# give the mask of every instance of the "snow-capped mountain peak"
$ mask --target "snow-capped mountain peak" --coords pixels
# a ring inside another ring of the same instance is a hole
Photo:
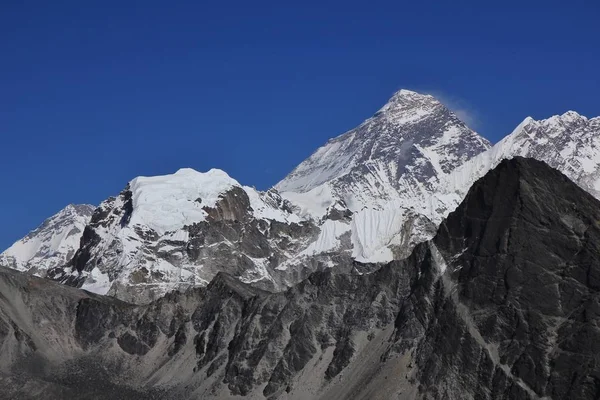
[[[350,212],[354,213],[353,223],[348,226],[352,238],[355,258],[365,261],[378,261],[392,259],[392,253],[388,250],[381,252],[380,248],[421,240],[417,237],[397,236],[406,224],[417,224],[424,227],[423,231],[429,232],[426,221],[428,216],[435,213],[430,199],[442,177],[474,156],[490,148],[489,142],[470,129],[451,111],[434,97],[403,89],[395,93],[381,109],[356,128],[330,140],[299,165],[284,179],[274,187],[297,208],[299,214],[309,216],[316,220],[322,220],[330,206],[339,202],[345,204]],[[396,210],[388,210],[391,203],[395,204]]]
[[[373,205],[373,198],[385,201],[396,198],[396,193],[400,188],[402,179],[419,173],[424,183],[439,173],[446,173],[476,154],[488,148],[489,143],[470,129],[447,108],[433,97],[403,89],[394,94],[384,107],[356,128],[330,140],[297,167],[284,179],[274,187],[281,192],[306,193],[324,184],[329,185],[333,194],[359,209],[366,205]]]
[[[259,192],[253,188],[241,185],[222,170],[212,169],[206,172],[199,172],[187,167],[168,175],[134,178],[118,196],[108,198],[96,210],[85,230],[84,237],[78,250],[68,264],[53,269],[48,273],[51,278],[98,293],[107,293],[132,301],[147,301],[168,291],[197,284],[207,284],[218,271],[227,271],[248,282],[263,281],[266,287],[274,288],[277,284],[267,269],[278,260],[291,257],[286,251],[302,244],[302,240],[290,245],[290,239],[306,231],[312,235],[311,230],[303,226],[303,219],[292,213],[284,199],[275,191]],[[287,242],[278,244],[279,239]]]
[[[436,108],[440,107],[444,107],[436,98],[430,95],[419,93],[405,89],[401,89],[394,94],[388,101],[374,116],[385,115],[388,119],[397,123],[408,123],[416,121],[420,118],[431,112]]]
[[[0,254],[0,265],[37,274],[43,276],[48,269],[64,264],[69,261],[79,246],[82,233],[96,206],[88,205],[69,204],[65,208],[46,220],[38,227]]]

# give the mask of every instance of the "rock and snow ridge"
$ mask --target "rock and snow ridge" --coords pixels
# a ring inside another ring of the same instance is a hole
[[[48,269],[65,264],[72,258],[75,252],[79,247],[81,237],[85,227],[89,222],[95,207],[91,205],[77,205],[71,204],[44,221],[41,225],[0,254],[0,266],[8,267],[40,276],[44,276]]]
[[[421,198],[420,204],[412,206],[416,213],[425,217],[436,227],[458,206],[474,182],[496,167],[503,160],[518,156],[537,159],[559,170],[589,193],[600,199],[600,117],[589,119],[573,111],[569,111],[561,115],[556,115],[538,122],[529,116],[507,136],[491,148],[473,157],[447,174],[439,176],[439,182],[429,197]],[[380,255],[385,253],[387,247],[396,240],[400,221],[380,233],[372,244],[372,248],[369,254],[376,254],[378,247]],[[379,210],[373,210],[371,220],[390,220],[406,202],[391,201]],[[412,229],[412,234],[418,238],[410,244],[430,239],[435,234],[435,230]],[[381,257],[382,261],[389,261],[389,257]]]
[[[600,117],[590,119],[573,111],[569,111],[561,115],[556,115],[538,122],[529,116],[508,135],[490,149],[473,158],[443,178],[432,202],[437,202],[445,211],[439,216],[443,218],[460,203],[473,183],[495,167],[503,160],[518,156],[532,158],[545,162],[552,167],[559,170],[586,191],[600,199]]]

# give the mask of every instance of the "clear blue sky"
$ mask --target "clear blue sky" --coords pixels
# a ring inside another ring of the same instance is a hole
[[[396,89],[405,88],[436,93],[469,118],[477,130],[493,142],[510,132],[527,114],[539,119],[572,109],[588,116],[600,115],[600,7],[597,1],[434,1],[344,2],[168,1],[3,1],[0,5],[0,177],[2,184],[0,207],[0,248],[4,248],[68,203],[97,203],[121,190],[134,176],[170,173],[184,166],[203,171],[218,166],[242,183],[264,188],[271,186],[328,139],[349,130],[376,111]]]

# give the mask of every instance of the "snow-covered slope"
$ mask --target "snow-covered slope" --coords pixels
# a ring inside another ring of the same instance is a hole
[[[319,149],[274,187],[297,208],[298,214],[320,220],[331,206],[342,204],[353,214],[352,224],[348,225],[352,238],[353,256],[360,261],[390,261],[394,256],[394,247],[403,253],[408,244],[422,241],[433,234],[435,229],[428,220],[438,213],[431,201],[432,194],[436,191],[441,178],[474,156],[488,149],[489,143],[469,128],[447,108],[433,97],[406,90],[400,90],[373,116],[356,128],[333,139]],[[413,229],[415,224],[421,229]]]
[[[41,225],[0,254],[0,266],[10,267],[22,271],[26,271],[43,277],[49,268],[63,265],[71,259],[78,248],[83,231],[90,219],[95,207],[91,205],[76,205],[70,204],[53,216],[44,221]]]

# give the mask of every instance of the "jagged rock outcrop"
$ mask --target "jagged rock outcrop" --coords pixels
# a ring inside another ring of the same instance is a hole
[[[218,273],[208,286],[170,294],[146,306],[134,306],[7,270],[0,270],[0,366],[1,394],[11,397],[32,398],[43,390],[46,398],[101,398],[118,390],[122,399],[154,398],[167,399],[206,398],[227,399],[242,395],[253,399],[449,399],[586,399],[600,397],[600,327],[599,299],[600,281],[600,202],[558,172],[539,161],[517,158],[505,161],[474,184],[463,202],[442,224],[434,240],[418,245],[407,259],[390,263],[371,273],[337,274],[331,269],[315,273],[284,293],[269,293],[243,283],[224,273]]]

